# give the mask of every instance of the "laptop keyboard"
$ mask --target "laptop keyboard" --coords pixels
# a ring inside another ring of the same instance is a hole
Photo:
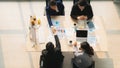
[[[87,41],[87,38],[76,38],[76,41],[80,42],[84,42]]]

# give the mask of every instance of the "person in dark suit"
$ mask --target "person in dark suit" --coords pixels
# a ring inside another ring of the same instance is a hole
[[[52,16],[64,15],[64,6],[62,2],[61,1],[63,0],[58,1],[52,0],[48,3],[50,4],[46,7],[46,12],[48,16],[48,13],[51,17]]]
[[[92,47],[90,46],[88,42],[82,42],[81,44],[81,48],[80,46],[79,51],[77,47],[77,42],[76,42],[72,45],[74,45],[75,53],[74,52],[75,57],[72,59],[73,67],[74,68],[89,68],[92,64],[94,60],[93,60],[92,56],[94,55],[94,51]]]
[[[84,0],[80,1],[76,4],[74,5],[73,5],[70,16],[74,19],[79,20],[88,20],[92,19],[93,15],[93,13],[91,5],[89,4]]]
[[[48,42],[46,45],[46,49],[42,50],[42,55],[40,57],[40,68],[62,68],[62,64],[64,57],[62,54],[61,49],[61,44],[60,44],[58,36],[54,33],[56,33],[56,31],[53,27],[52,29],[52,33],[53,32],[56,44],[56,47],[53,46],[55,45],[51,42]]]
[[[73,0],[73,4],[75,4],[79,1],[84,1],[82,0]],[[90,0],[84,0],[89,4],[90,4]]]

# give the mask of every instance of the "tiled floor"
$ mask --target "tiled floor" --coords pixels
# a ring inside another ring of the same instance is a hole
[[[0,25],[1,23],[0,28],[0,68],[39,68],[39,62],[40,52],[27,52],[25,51],[25,47],[26,35],[28,27],[29,17],[31,15],[35,15],[38,17],[44,14],[44,10],[45,2],[0,2]],[[111,57],[114,67],[112,68],[120,68],[120,57],[119,53],[120,45],[119,47],[120,41],[119,43],[120,39],[120,18],[117,12],[117,11],[116,7],[112,1],[92,1],[91,4],[93,8],[94,14],[96,16],[101,16],[103,20],[104,27],[107,34],[108,44],[108,54],[110,59]],[[65,7],[66,16],[67,15],[69,15],[71,10],[72,2],[70,1],[64,1]],[[107,65],[103,68],[110,68],[111,63],[103,63]],[[105,62],[110,62],[104,60]],[[102,64],[98,65],[101,66],[102,66]]]

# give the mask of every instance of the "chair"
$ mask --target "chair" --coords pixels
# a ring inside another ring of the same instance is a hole
[[[81,0],[73,0],[73,4],[75,4],[79,1],[83,1]],[[86,0],[86,3],[87,1],[89,5],[90,4],[90,0]]]
[[[95,68],[95,61],[92,61],[92,64],[88,67],[86,68]],[[75,65],[74,60],[74,58],[72,58],[72,60],[73,68],[79,68],[79,67]],[[82,68],[82,67],[81,66],[81,68]]]
[[[93,63],[87,68],[95,68],[95,61],[91,62]]]
[[[43,63],[46,62],[46,61],[43,55],[40,56],[40,61],[39,62],[40,68],[45,68],[43,67],[47,64]],[[63,61],[58,63],[57,64],[55,67],[56,68],[63,68]]]
[[[73,0],[73,4],[75,4],[80,0]]]

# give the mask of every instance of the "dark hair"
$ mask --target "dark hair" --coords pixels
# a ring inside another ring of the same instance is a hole
[[[52,42],[48,42],[46,45],[46,50],[49,52],[54,51],[54,46]]]
[[[34,21],[36,21],[36,18],[33,18]]]
[[[50,0],[50,6],[56,6],[56,1],[52,0],[51,2]]]
[[[90,46],[88,42],[82,42],[81,45],[81,47],[84,51],[86,53],[90,56],[94,55],[94,51],[92,47]]]
[[[80,2],[79,0],[78,5],[82,6],[86,6],[87,4],[88,3],[84,0],[81,1]]]

